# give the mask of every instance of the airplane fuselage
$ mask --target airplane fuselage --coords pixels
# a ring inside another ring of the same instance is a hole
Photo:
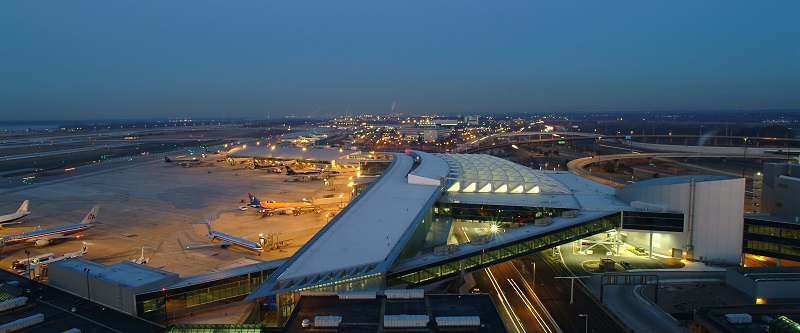
[[[252,251],[259,253],[263,253],[263,249],[260,244],[237,237],[222,233],[214,231],[209,235],[214,239],[216,239],[222,242],[229,243],[236,246]]]
[[[0,241],[5,245],[9,245],[27,242],[34,242],[41,239],[48,239],[51,237],[59,237],[77,233],[91,228],[95,226],[95,224],[86,223],[88,224],[76,224],[41,230],[18,234],[5,236],[0,237]]]

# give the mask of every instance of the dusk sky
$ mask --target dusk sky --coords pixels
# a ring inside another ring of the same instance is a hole
[[[165,118],[176,116],[260,119],[287,115],[388,114],[393,102],[403,114],[448,113],[695,110],[800,109],[800,1],[465,1],[0,1],[0,120]]]

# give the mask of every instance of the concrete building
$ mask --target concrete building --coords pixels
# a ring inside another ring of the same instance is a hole
[[[631,207],[638,208],[639,212],[624,211],[621,230],[626,243],[647,249],[651,252],[675,257],[736,266],[740,262],[742,241],[744,179],[735,177],[704,175],[673,176],[642,181],[617,189],[616,196],[622,200],[630,203]],[[652,219],[652,212],[672,214],[671,218]]]
[[[122,262],[108,266],[79,258],[73,258],[53,263],[48,266],[50,285],[73,294],[86,298],[92,301],[131,315],[136,316],[143,311],[137,308],[136,295],[147,290],[170,284],[178,280],[177,274],[129,262]]]
[[[759,188],[761,193],[761,213],[747,214],[744,217],[743,250],[747,266],[758,265],[800,265],[800,165],[793,163],[765,163],[759,178],[762,180]]]

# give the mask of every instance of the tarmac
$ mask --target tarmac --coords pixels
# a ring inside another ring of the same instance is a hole
[[[36,184],[0,189],[0,214],[13,213],[24,199],[30,199],[30,214],[22,224],[8,226],[0,231],[3,236],[31,231],[35,227],[48,228],[78,223],[94,205],[99,205],[98,226],[81,234],[81,239],[91,243],[88,253],[82,258],[108,265],[140,258],[141,247],[145,247],[144,256],[150,258],[149,266],[176,273],[183,277],[218,271],[251,263],[289,257],[331,219],[325,214],[308,211],[299,216],[283,215],[267,216],[252,208],[244,211],[237,208],[248,203],[247,193],[252,192],[261,200],[298,201],[311,196],[320,197],[329,194],[349,196],[347,186],[326,186],[323,181],[287,182],[291,176],[250,169],[244,164],[223,162],[225,157],[210,155],[202,165],[188,167],[163,163],[163,155],[149,155],[115,160],[77,168],[73,171],[36,180]],[[274,243],[261,255],[234,247],[223,248],[215,247],[187,250],[187,246],[209,244],[206,226],[189,223],[210,219],[216,231],[256,241],[261,233]],[[52,252],[57,256],[78,250],[82,245],[79,240],[64,240],[47,247],[37,248],[29,244],[5,246],[0,253],[0,265],[8,269],[14,260],[26,257],[25,250],[30,251],[30,256]],[[349,176],[351,172],[343,172],[339,177]]]

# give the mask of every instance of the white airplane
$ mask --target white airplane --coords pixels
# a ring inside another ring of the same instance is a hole
[[[55,239],[76,239],[81,237],[81,235],[71,235],[89,229],[97,225],[96,218],[100,206],[95,206],[80,223],[47,229],[40,229],[38,226],[34,231],[30,232],[0,237],[0,245],[5,246],[24,242],[33,243],[37,247],[42,247],[52,244]]]
[[[148,257],[144,257],[144,249],[147,248],[152,248],[150,247],[141,247],[141,256],[137,259],[132,259],[131,262],[138,264],[146,265],[149,261],[150,258]]]
[[[208,232],[207,236],[212,240],[219,240],[221,243],[196,246],[187,246],[186,249],[195,249],[207,247],[214,247],[221,246],[219,247],[237,246],[250,251],[257,252],[259,256],[264,251],[261,245],[255,242],[249,241],[242,238],[233,236],[214,230],[211,225],[211,221],[207,220],[206,221],[192,222],[192,224],[207,224]]]
[[[29,200],[24,200],[24,201],[18,210],[14,213],[0,216],[0,226],[11,224],[18,224],[22,222],[11,222],[20,219],[32,213],[28,211]]]
[[[72,258],[80,257],[84,255],[88,252],[88,246],[90,245],[94,245],[93,243],[87,242],[83,242],[83,245],[80,251],[66,253],[63,255],[47,261],[44,263],[49,264],[58,261],[59,261]]]
[[[52,253],[30,258],[30,260],[26,259],[21,259],[12,264],[12,268],[23,269],[22,274],[26,274],[29,267],[32,271],[37,265],[44,265],[41,267],[46,267],[48,264],[59,261],[72,258],[80,257],[84,255],[88,252],[88,245],[93,245],[93,243],[83,242],[83,245],[80,251],[66,253],[59,257],[54,257]],[[30,261],[30,265],[26,264]]]

